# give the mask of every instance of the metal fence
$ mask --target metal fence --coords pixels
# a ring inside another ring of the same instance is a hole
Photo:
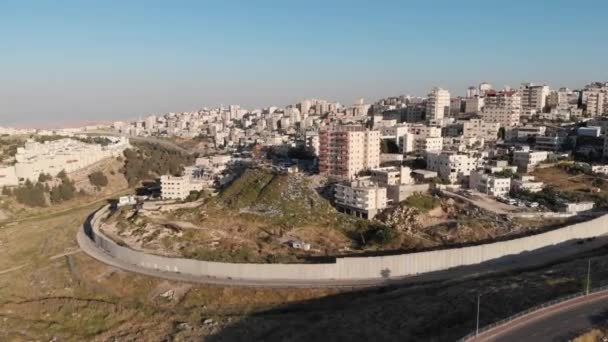
[[[475,330],[457,341],[462,342],[471,340],[483,333],[510,322],[516,319],[551,306],[571,300],[575,298],[584,297],[584,296],[603,291],[608,291],[608,284],[594,289],[590,289],[588,294],[584,291],[569,295],[558,298],[541,304],[530,308],[524,311],[515,314],[506,318],[493,323],[482,328],[481,327],[477,333]]]

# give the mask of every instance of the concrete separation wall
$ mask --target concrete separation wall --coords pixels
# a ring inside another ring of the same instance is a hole
[[[101,233],[98,228],[98,223],[107,216],[110,210],[108,205],[93,214],[84,227],[86,234],[94,241],[97,246],[113,257],[131,264],[150,269],[200,276],[228,279],[316,281],[323,280],[358,280],[396,278],[492,261],[502,258],[558,245],[566,242],[600,236],[608,233],[608,215],[540,234],[504,241],[474,246],[389,256],[337,258],[335,263],[315,264],[242,264],[213,262],[153,255],[138,251],[119,245]]]

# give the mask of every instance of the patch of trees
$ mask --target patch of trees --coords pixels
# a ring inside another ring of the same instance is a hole
[[[82,191],[78,193],[73,181],[69,179],[65,171],[61,171],[57,176],[61,183],[52,187],[44,183],[45,180],[50,180],[51,176],[47,174],[41,174],[43,181],[39,181],[35,184],[29,180],[26,180],[23,185],[15,188],[3,187],[2,190],[2,194],[6,196],[14,196],[19,203],[32,207],[42,207],[48,205],[48,198],[52,204],[60,203],[72,199],[78,195],[86,194]]]
[[[98,144],[102,146],[107,146],[111,144],[112,144],[112,140],[106,137],[75,137],[71,138],[88,144]]]
[[[28,179],[24,184],[24,185],[14,189],[12,192],[18,202],[25,205],[32,207],[42,207],[47,205],[45,194],[46,190],[45,186],[41,183],[34,184]]]
[[[88,175],[89,182],[94,186],[98,187],[99,188],[104,187],[108,185],[108,179],[102,171],[96,171]]]
[[[195,156],[161,146],[157,144],[145,143],[136,143],[137,149],[128,149],[124,151],[125,163],[122,171],[131,187],[142,181],[168,174],[175,175],[180,175],[184,166],[194,164]]]
[[[34,141],[41,143],[49,142],[69,138],[68,136],[58,135],[43,135],[45,136],[37,135],[33,135],[32,137]]]
[[[514,178],[518,175],[515,173],[510,169],[505,169],[498,172],[494,173],[494,176],[501,178]]]
[[[57,185],[50,189],[50,199],[52,204],[59,203],[69,200],[75,197],[77,193],[75,186],[73,181],[66,176],[62,177],[57,176],[61,179],[61,184]]]
[[[415,193],[406,198],[403,203],[405,206],[410,207],[416,208],[422,212],[427,212],[439,205],[439,201],[430,195],[419,193]]]
[[[393,241],[396,236],[394,229],[385,225],[379,223],[373,222],[358,221],[355,234],[355,239],[360,246],[385,245]]]

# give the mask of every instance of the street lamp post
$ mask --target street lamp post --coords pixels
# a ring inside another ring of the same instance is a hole
[[[480,312],[480,298],[481,296],[478,292],[477,301],[477,307],[476,324],[476,335],[474,336],[478,336],[479,332],[479,328]]]
[[[589,293],[590,287],[590,279],[591,263],[591,259],[589,259],[588,262],[587,276],[586,287],[586,295],[590,294]]]

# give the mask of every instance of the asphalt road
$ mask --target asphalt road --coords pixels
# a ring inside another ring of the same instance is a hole
[[[584,297],[580,297],[548,307],[517,319],[511,322],[482,334],[478,338],[470,340],[478,342],[492,341],[497,342],[524,341],[542,342],[569,341],[599,323],[606,323],[608,319],[608,291],[603,291]]]

